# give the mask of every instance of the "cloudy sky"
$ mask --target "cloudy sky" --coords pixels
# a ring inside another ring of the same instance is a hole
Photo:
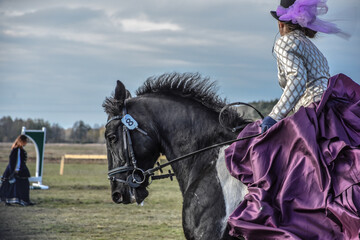
[[[71,127],[77,120],[82,120],[92,126],[105,123],[106,117],[101,106],[104,99],[113,92],[117,79],[121,80],[132,93],[149,77],[167,72],[199,72],[217,82],[220,96],[232,101],[271,100],[280,96],[281,90],[277,83],[276,62],[272,55],[271,50],[277,31],[276,21],[270,16],[269,11],[277,9],[278,0],[104,0],[100,1],[90,0],[85,1],[75,0],[68,1],[42,0],[0,0],[0,117],[43,119],[52,123],[56,123],[65,128]],[[348,41],[339,37],[320,34],[314,41],[328,59],[332,74],[343,72],[360,84],[360,0],[328,0],[329,12],[323,19],[336,21],[337,25],[353,36]]]

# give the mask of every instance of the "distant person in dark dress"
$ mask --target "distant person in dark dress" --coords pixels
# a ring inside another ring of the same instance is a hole
[[[26,165],[27,155],[26,150],[25,152],[24,147],[27,143],[28,139],[25,135],[19,135],[16,139],[12,146],[12,149],[9,158],[9,163],[6,168],[3,174],[2,179],[2,184],[0,188],[0,201],[5,202],[6,205],[17,204],[24,206],[32,205],[34,204],[30,201],[29,190],[29,181],[30,173]]]

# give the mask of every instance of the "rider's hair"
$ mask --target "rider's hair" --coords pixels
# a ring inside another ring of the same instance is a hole
[[[17,137],[12,146],[12,149],[20,147],[21,149],[25,144],[26,146],[26,144],[28,140],[27,136],[23,135],[21,135]]]
[[[317,33],[318,32],[305,27],[302,27],[298,24],[287,23],[289,22],[285,23],[288,27],[289,30],[292,31],[297,30],[301,30],[306,36],[310,38],[314,38],[316,35]]]

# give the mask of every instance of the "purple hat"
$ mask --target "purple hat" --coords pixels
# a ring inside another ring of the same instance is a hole
[[[290,6],[294,4],[295,0],[281,0],[280,5],[281,7],[285,8],[289,8]],[[275,19],[279,20],[279,16],[277,15],[276,11],[270,11],[271,14]]]
[[[288,23],[297,24],[302,27],[307,28],[312,30],[330,34],[339,34],[343,37],[347,38],[351,36],[343,32],[333,23],[319,19],[317,15],[322,15],[326,14],[328,10],[328,6],[326,4],[327,0],[281,0],[280,5],[278,6],[276,11],[270,11],[271,15],[276,19],[280,21]]]

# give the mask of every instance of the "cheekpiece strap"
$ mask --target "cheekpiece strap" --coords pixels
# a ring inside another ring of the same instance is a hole
[[[121,119],[122,117],[118,115],[116,116],[115,116],[109,119],[107,122],[105,126],[107,126],[111,121]]]
[[[146,136],[149,135],[145,131],[138,127],[138,124],[136,120],[129,114],[127,114],[126,101],[124,102],[124,106],[122,110],[122,116],[118,115],[113,117],[108,120],[105,126],[106,127],[111,121],[116,120],[121,120],[121,121],[126,128],[130,130],[136,130]]]

